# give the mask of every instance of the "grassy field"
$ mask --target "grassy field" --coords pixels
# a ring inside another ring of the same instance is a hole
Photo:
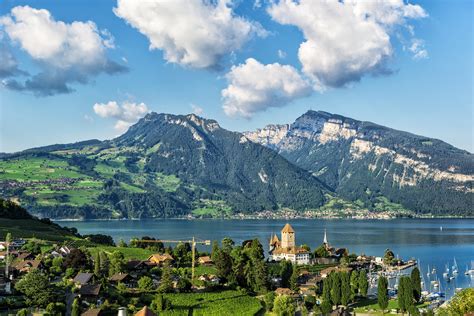
[[[46,224],[41,222],[37,220],[29,219],[10,219],[0,218],[0,240],[4,240],[7,233],[10,232],[14,238],[36,238],[44,240],[53,241],[76,240],[79,239],[70,233],[60,229],[55,226]]]
[[[152,251],[147,249],[137,248],[120,247],[106,246],[98,246],[96,247],[89,247],[88,250],[92,253],[90,254],[94,255],[99,251],[103,251],[107,253],[111,253],[115,251],[119,251],[122,252],[126,260],[132,260],[130,259],[141,260],[146,260],[151,254],[156,253]]]
[[[32,157],[25,159],[18,159],[4,160],[0,161],[0,180],[34,181],[41,180],[50,180],[64,178],[80,178],[85,176],[78,172],[76,168],[71,166],[66,162],[67,161],[43,158]]]
[[[209,315],[213,316],[228,315],[256,315],[262,308],[260,301],[257,298],[248,296],[237,291],[225,291],[217,293],[191,293],[167,294],[164,296],[170,300],[173,307],[173,310],[162,313],[159,315]]]

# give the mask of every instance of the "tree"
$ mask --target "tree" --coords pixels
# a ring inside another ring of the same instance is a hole
[[[382,311],[383,314],[385,310],[388,306],[389,297],[388,294],[388,281],[386,277],[380,276],[378,280],[377,290],[377,294],[378,304]]]
[[[64,314],[65,314],[66,307],[65,307],[64,303],[54,303],[52,302],[47,305],[46,310],[47,314],[53,316],[60,316]]]
[[[212,242],[211,257],[212,261],[216,262],[217,256],[219,251],[219,247],[217,239]]]
[[[293,264],[292,271],[292,272],[289,283],[290,283],[290,289],[296,292],[297,291],[299,290],[298,283],[298,278],[299,276],[297,267],[294,265]]]
[[[351,299],[353,302],[355,298],[358,293],[359,281],[359,274],[357,270],[353,270],[355,271],[352,271],[350,279],[351,293]]]
[[[29,316],[30,314],[28,309],[24,308],[22,309],[20,309],[16,314],[16,316]]]
[[[109,267],[110,263],[109,259],[107,255],[104,251],[99,251],[100,272],[101,275],[107,275],[107,274],[109,271]]]
[[[329,257],[330,254],[329,253],[327,250],[325,245],[320,245],[314,252],[314,256],[317,257],[321,258],[325,258]]]
[[[75,298],[72,305],[71,316],[79,316],[81,311],[80,308],[79,300],[76,298]]]
[[[154,289],[154,285],[152,280],[150,277],[146,276],[142,276],[138,281],[138,288],[143,292],[149,292],[153,290]]]
[[[121,238],[118,244],[118,247],[123,247],[121,248],[127,247],[127,246],[126,242],[122,239]]]
[[[310,249],[309,245],[305,244],[301,245],[300,248],[301,248],[309,252],[310,252],[311,249]]]
[[[109,272],[109,276],[111,276],[117,273],[121,273],[125,271],[125,261],[123,253],[119,251],[115,251],[110,255]]]
[[[413,296],[416,302],[419,302],[421,295],[422,288],[421,287],[421,279],[420,272],[417,266],[412,270],[411,274],[411,278],[413,291]]]
[[[159,295],[156,295],[151,304],[150,307],[154,312],[158,313],[166,310],[170,310],[172,307],[171,302],[167,299],[161,294],[157,294]]]
[[[100,276],[101,272],[100,265],[100,256],[99,252],[96,252],[94,255],[94,273],[97,277]]]
[[[73,248],[70,252],[65,258],[63,265],[67,268],[72,268],[76,270],[86,269],[89,265],[89,261],[87,255],[81,250],[77,248]]]
[[[22,293],[26,295],[27,300],[27,304],[31,306],[45,306],[52,301],[54,296],[53,287],[49,282],[48,277],[37,269],[33,269],[27,274],[15,285],[15,289]]]
[[[172,274],[171,268],[167,265],[163,267],[163,271],[159,287],[158,288],[158,292],[161,293],[167,293],[173,291]]]
[[[388,265],[392,264],[393,261],[395,257],[394,252],[387,248],[385,251],[383,259],[384,263]]]
[[[182,277],[178,280],[176,287],[178,291],[182,293],[184,292],[188,292],[190,291],[192,287],[192,283],[191,282],[188,278]]]
[[[449,302],[446,308],[442,308],[438,310],[440,316],[463,315],[467,315],[474,311],[474,288],[466,288],[455,294]]]
[[[264,297],[265,307],[268,312],[270,312],[273,310],[275,298],[275,294],[273,291],[269,291],[271,292],[266,293]]]
[[[399,279],[398,296],[398,304],[401,312],[404,313],[410,310],[410,308],[413,304],[413,289],[410,277],[403,276]]]
[[[350,280],[349,273],[347,272],[342,272],[340,273],[341,285],[341,304],[345,306],[349,305],[348,304],[351,300],[351,293]]]
[[[284,260],[283,260],[279,262],[280,268],[280,274],[282,287],[287,288],[291,287],[290,286],[290,279],[293,272],[293,266],[290,261]]]
[[[230,254],[235,244],[233,240],[231,238],[227,237],[224,237],[222,241],[222,250]]]
[[[332,304],[338,306],[341,302],[341,283],[340,274],[336,272],[333,272],[329,274],[331,285],[331,290],[330,292]]]
[[[215,257],[214,263],[217,271],[217,276],[220,278],[228,279],[232,271],[232,259],[229,253],[223,250],[218,249],[216,254]]]
[[[369,284],[368,283],[367,274],[365,270],[362,270],[359,274],[359,292],[361,296],[365,297],[367,296],[368,288]]]
[[[262,260],[258,260],[253,264],[254,266],[254,284],[253,288],[254,292],[258,293],[262,293],[266,292],[268,287],[267,276],[267,272],[265,262]]]
[[[331,298],[330,294],[331,290],[331,282],[329,278],[325,278],[323,282],[323,294],[322,292],[323,301],[321,307],[321,311],[325,314],[329,314],[332,310]]]
[[[276,296],[274,303],[273,310],[277,315],[282,316],[293,316],[295,313],[296,309],[294,300],[290,297],[286,295]]]

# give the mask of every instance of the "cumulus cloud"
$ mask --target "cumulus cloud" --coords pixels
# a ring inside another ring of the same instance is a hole
[[[94,112],[100,117],[105,118],[113,118],[117,120],[114,127],[117,131],[121,133],[126,131],[132,124],[136,123],[139,119],[147,114],[150,111],[145,103],[124,102],[120,105],[115,101],[110,101],[106,103],[95,103],[93,107]]]
[[[113,74],[123,72],[128,69],[107,58],[106,51],[114,47],[114,40],[111,34],[106,30],[99,30],[94,22],[90,21],[85,22],[75,21],[70,24],[55,20],[47,9],[35,9],[28,6],[17,6],[12,9],[10,14],[0,17],[0,25],[13,43],[18,44],[40,67],[41,71],[29,78],[24,82],[20,82],[15,79],[10,79],[3,82],[4,86],[11,89],[31,91],[38,95],[51,95],[59,93],[68,93],[74,90],[69,85],[73,83],[85,84],[93,77],[102,73]]]
[[[304,79],[294,67],[277,63],[269,64],[265,65],[252,58],[248,58],[245,63],[237,66],[233,66],[230,71],[226,76],[229,85],[221,92],[224,104],[223,107],[225,113],[230,116],[241,116],[249,118],[256,112],[263,111],[270,107],[280,107],[285,105],[294,99],[304,97],[310,95],[312,91],[310,84]]]
[[[15,57],[12,53],[8,46],[3,43],[0,43],[0,79],[5,78],[11,77],[19,75],[27,75],[27,73],[23,71],[18,68],[18,63]]]
[[[408,48],[409,51],[413,53],[413,59],[424,59],[428,58],[428,52],[425,48],[424,41],[416,38],[412,39],[411,44]]]
[[[263,36],[267,34],[260,25],[234,15],[228,1],[224,0],[211,1],[195,0],[149,0],[145,1],[127,0],[118,0],[114,13],[148,38],[150,50],[158,49],[163,51],[164,59],[169,62],[192,68],[212,68],[219,67],[222,57],[240,48],[254,35]]]
[[[203,108],[197,105],[192,103],[191,105],[192,111],[194,114],[199,115],[199,116],[203,114],[204,111]]]
[[[281,24],[297,26],[303,33],[305,40],[299,47],[298,56],[302,66],[302,70],[314,83],[316,89],[323,90],[327,87],[341,87],[353,81],[357,81],[367,74],[378,74],[388,72],[387,61],[393,54],[390,34],[398,27],[409,27],[408,20],[427,17],[427,13],[419,5],[405,4],[403,0],[377,0],[371,1],[349,0],[340,1],[336,0],[315,1],[309,0],[280,0],[269,6],[267,10],[273,20]]]

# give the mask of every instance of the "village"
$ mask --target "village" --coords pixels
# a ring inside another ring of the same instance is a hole
[[[313,251],[306,245],[298,245],[295,231],[288,222],[281,230],[280,236],[274,234],[269,238],[267,255],[263,245],[256,239],[244,241],[241,245],[237,245],[229,238],[224,238],[221,243],[213,241],[211,253],[196,250],[196,244],[210,245],[210,240],[165,241],[149,237],[131,240],[128,244],[121,240],[116,246],[108,236],[99,235],[86,243],[82,241],[50,244],[40,240],[13,239],[9,235],[6,241],[0,243],[0,315],[117,315],[252,315],[256,314],[279,315],[317,315],[321,314],[346,315],[366,306],[380,303],[380,293],[370,293],[370,288],[384,287],[386,306],[381,309],[397,314],[409,311],[412,315],[432,312],[433,303],[422,297],[418,268],[414,268],[407,282],[406,288],[389,289],[386,276],[391,273],[416,266],[416,262],[396,259],[388,249],[384,256],[378,257],[350,254],[348,249],[331,246],[325,230],[321,245]]]

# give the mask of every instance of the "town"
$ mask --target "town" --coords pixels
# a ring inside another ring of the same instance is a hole
[[[212,242],[211,253],[196,251],[196,245],[210,245],[209,240],[168,241],[146,236],[126,243],[122,240],[116,245],[108,235],[91,235],[85,240],[53,244],[37,239],[13,239],[10,234],[0,245],[0,258],[2,265],[0,276],[0,314],[27,315],[176,315],[292,315],[296,313],[303,315],[363,313],[379,312],[429,314],[442,303],[440,296],[430,296],[422,291],[420,273],[415,262],[396,259],[391,251],[387,250],[382,258],[350,254],[347,248],[337,248],[330,245],[326,231],[320,246],[313,251],[306,245],[297,246],[297,234],[289,223],[282,228],[280,238],[275,233],[268,240],[268,256],[265,256],[264,246],[256,239],[244,241],[240,246],[229,238]],[[400,276],[398,288],[389,288],[390,273],[413,267],[410,276]],[[370,292],[377,282],[377,293]]]

